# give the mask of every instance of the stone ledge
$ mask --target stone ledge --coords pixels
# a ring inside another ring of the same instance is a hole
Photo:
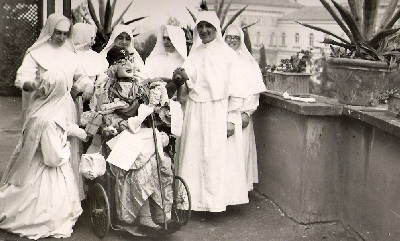
[[[345,105],[343,111],[343,115],[351,117],[357,119],[373,126],[377,127],[398,137],[400,137],[400,119],[394,117],[387,112],[387,107],[367,107],[353,106]]]
[[[292,111],[298,114],[305,115],[330,116],[337,116],[342,115],[344,105],[339,103],[337,99],[328,98],[322,96],[312,95],[310,96],[316,99],[316,103],[309,103],[297,101],[288,100],[283,98],[282,93],[273,91],[267,91],[262,93],[260,99],[261,103],[266,103]]]
[[[311,97],[316,99],[316,103],[310,103],[288,100],[283,98],[282,93],[273,91],[267,91],[262,93],[259,102],[273,105],[296,113],[301,115],[316,116],[346,116],[354,118],[381,129],[394,135],[400,138],[400,118],[395,118],[387,112],[387,106],[372,107],[368,107],[345,105],[338,102],[339,100],[311,94]]]

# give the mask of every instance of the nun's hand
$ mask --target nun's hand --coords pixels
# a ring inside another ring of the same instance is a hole
[[[28,81],[24,83],[22,89],[27,92],[29,92],[33,91],[37,89],[37,87],[36,83],[31,81]]]
[[[83,92],[83,95],[82,96],[84,100],[90,100],[92,98],[94,90],[93,86],[89,85],[88,85]]]
[[[228,138],[234,134],[235,130],[235,124],[230,122],[228,122],[227,125],[227,136]]]
[[[242,129],[246,128],[249,124],[250,118],[248,114],[244,112],[243,111],[241,115],[242,123]]]

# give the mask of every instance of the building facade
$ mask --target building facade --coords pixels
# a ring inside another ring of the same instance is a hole
[[[294,0],[233,0],[227,18],[231,17],[238,11],[247,5],[246,9],[238,18],[234,23],[239,26],[244,26],[253,23],[257,23],[248,29],[249,35],[252,45],[253,55],[258,62],[260,54],[259,50],[261,46],[265,46],[267,63],[278,65],[281,59],[289,58],[297,52],[303,49],[308,50],[312,49],[314,60],[331,53],[328,45],[321,43],[327,35],[321,32],[310,29],[299,24],[297,22],[305,23],[326,29],[342,37],[347,38],[347,37],[325,8],[322,6],[306,6],[299,4]],[[381,19],[390,0],[381,0],[377,19]],[[345,5],[347,1],[337,1]]]

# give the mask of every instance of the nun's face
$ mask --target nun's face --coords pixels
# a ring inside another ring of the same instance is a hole
[[[163,36],[163,44],[166,52],[171,53],[173,53],[175,50],[175,48],[172,43],[171,40],[168,35],[167,36]]]
[[[225,37],[225,41],[228,45],[230,47],[234,50],[237,50],[240,46],[240,36],[236,35],[226,35]]]
[[[53,46],[60,47],[64,44],[69,35],[69,31],[63,31],[58,29],[54,29],[54,31],[49,41]]]
[[[114,41],[114,44],[115,46],[129,48],[129,47],[131,43],[131,38],[128,33],[124,32],[123,32],[117,36]]]
[[[211,24],[207,22],[203,21],[202,21],[198,23],[196,27],[200,38],[204,44],[208,43],[212,41],[216,38],[216,28]]]

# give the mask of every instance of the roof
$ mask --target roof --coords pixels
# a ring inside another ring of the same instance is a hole
[[[279,18],[279,20],[294,20],[298,21],[311,20],[333,20],[332,16],[329,13],[323,6],[309,6],[311,7],[306,7],[298,10],[294,12]]]
[[[293,2],[289,0],[232,0],[232,4],[240,4],[259,5],[266,6],[283,7],[287,7],[300,8],[304,7],[304,5]],[[208,3],[210,4],[214,4],[215,1],[211,0],[209,0]],[[225,1],[225,5],[226,4],[230,1]]]

